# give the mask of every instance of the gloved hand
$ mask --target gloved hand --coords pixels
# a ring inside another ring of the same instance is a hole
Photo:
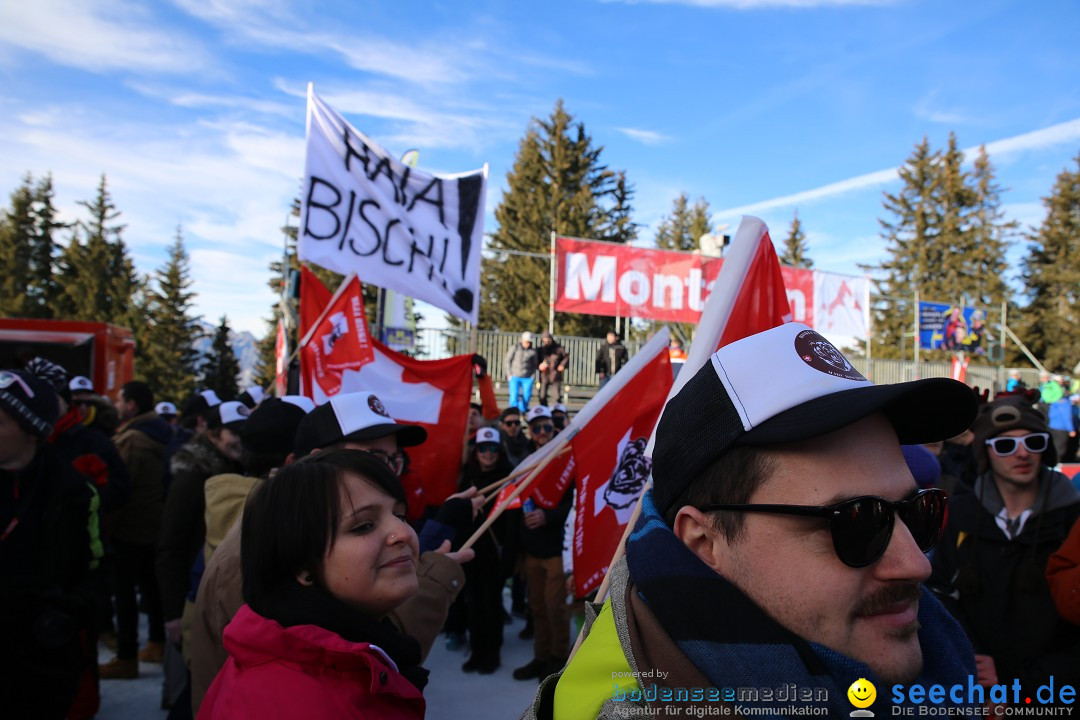
[[[485,358],[478,354],[474,354],[472,357],[473,368],[474,374],[477,379],[484,377],[487,373],[487,362]]]

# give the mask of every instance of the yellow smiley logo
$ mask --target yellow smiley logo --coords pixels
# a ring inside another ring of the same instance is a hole
[[[876,698],[876,688],[871,682],[864,678],[858,678],[849,688],[847,694],[849,700],[854,707],[862,709],[866,708],[872,705]]]

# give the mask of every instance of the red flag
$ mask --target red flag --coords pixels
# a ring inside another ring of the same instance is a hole
[[[279,320],[275,345],[275,392],[278,398],[287,395],[288,365],[288,347],[286,330],[283,321]]]
[[[661,346],[659,351],[601,410],[573,439],[573,473],[577,477],[576,506],[573,546],[575,591],[576,597],[583,597],[600,585],[608,569],[608,565],[650,474],[651,461],[645,454],[645,448],[665,403],[672,378],[670,359],[665,346]]]
[[[319,404],[341,391],[343,373],[357,370],[374,360],[372,340],[368,332],[360,281],[354,276],[349,276],[342,284],[300,342],[300,354],[304,394]]]
[[[962,382],[964,382],[966,377],[966,372],[968,365],[968,359],[961,353],[953,356],[951,363],[951,370],[950,377],[955,380]]]
[[[576,483],[576,516],[574,540],[574,574],[578,598],[595,589],[603,579],[610,559],[648,478],[651,464],[644,451],[665,402],[673,379],[668,348],[668,333],[666,327],[650,340],[574,418],[563,432],[570,435],[571,453],[553,459],[529,487],[527,492],[539,507],[556,507],[571,484]],[[555,441],[523,461],[523,465],[538,463],[552,452],[560,452]]]
[[[428,438],[423,444],[408,449],[410,471],[401,478],[407,492],[410,518],[418,518],[426,505],[440,505],[446,497],[457,490],[463,444],[465,440],[469,405],[472,389],[472,355],[463,355],[440,360],[418,360],[394,351],[372,338],[373,361],[355,370],[347,370],[341,375],[341,392],[376,391],[391,416],[398,421],[420,425],[428,431]]]
[[[315,274],[305,266],[301,266],[301,273],[299,316],[299,338],[304,338],[312,326],[318,319],[331,299],[332,294]]]
[[[759,218],[744,216],[709,298],[706,303],[685,363],[669,392],[669,398],[674,396],[707,361],[719,347],[791,321],[792,317],[780,266],[766,225]],[[651,438],[646,452],[651,456],[655,439]]]
[[[745,218],[744,224],[754,221],[755,225],[744,239],[752,243],[751,253],[730,256],[716,283],[737,282],[734,299],[724,327],[719,328],[719,338],[710,353],[723,346],[757,333],[780,325],[791,320],[791,311],[779,262],[766,226],[755,218]],[[725,277],[728,264],[737,271]],[[740,235],[743,229],[740,225]]]

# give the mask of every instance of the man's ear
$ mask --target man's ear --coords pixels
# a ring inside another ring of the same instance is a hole
[[[298,573],[296,579],[299,584],[306,587],[312,587],[314,584],[314,578],[311,572],[305,570]]]
[[[726,538],[720,531],[716,530],[710,517],[693,506],[685,506],[677,512],[673,527],[673,531],[683,544],[703,562],[722,576],[728,573],[730,559],[730,548]]]

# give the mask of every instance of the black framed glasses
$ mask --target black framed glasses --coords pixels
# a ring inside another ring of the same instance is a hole
[[[368,450],[369,453],[377,457],[386,463],[389,468],[393,471],[395,475],[400,476],[404,470],[405,464],[405,455],[400,450],[392,454],[387,453],[381,450]]]
[[[997,456],[1009,456],[1016,453],[1021,443],[1029,453],[1041,453],[1046,451],[1049,446],[1049,434],[1040,432],[1021,436],[1004,436],[987,439],[985,442]]]
[[[699,507],[702,512],[721,510],[727,511],[772,513],[817,518],[828,520],[835,552],[840,560],[850,567],[861,568],[872,564],[883,555],[889,544],[895,523],[894,516],[899,515],[922,552],[928,552],[940,538],[947,516],[947,494],[940,489],[923,489],[904,501],[893,502],[877,496],[861,496],[827,506],[812,506],[769,504],[716,504]]]

